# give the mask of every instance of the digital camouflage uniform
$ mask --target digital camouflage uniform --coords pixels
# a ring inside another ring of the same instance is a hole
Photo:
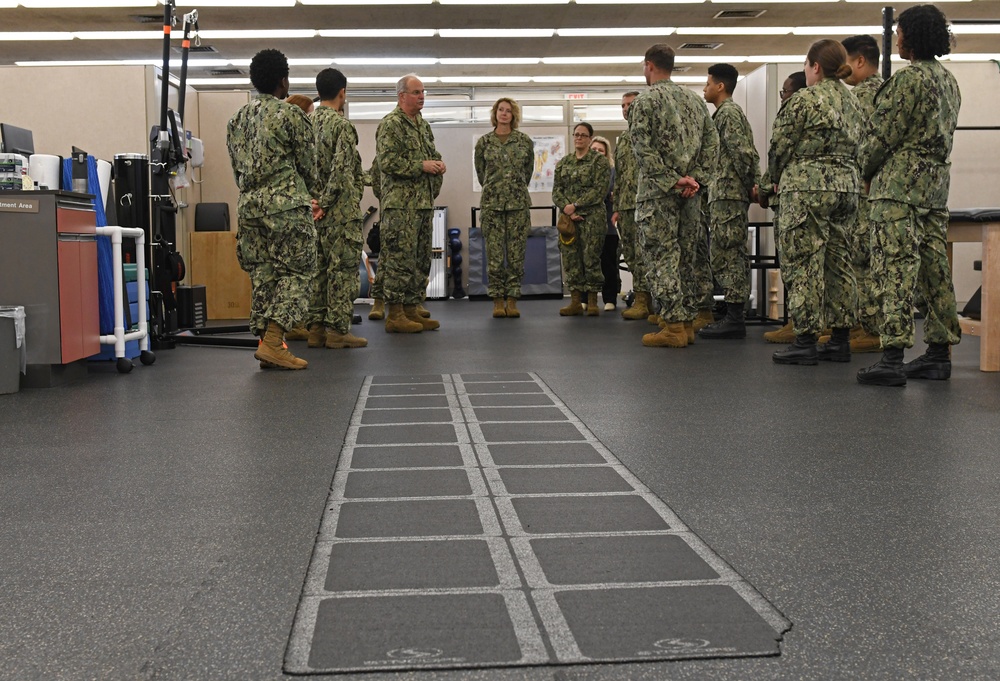
[[[668,324],[693,320],[703,297],[695,270],[698,241],[704,234],[701,193],[685,200],[675,185],[684,176],[691,176],[703,187],[710,186],[714,176],[719,144],[718,134],[703,100],[692,91],[669,80],[661,80],[638,96],[631,104],[629,116],[631,136],[638,169],[636,218],[639,234],[639,243],[646,259],[648,290],[659,305],[661,319]]]
[[[850,263],[849,244],[856,220],[859,184],[857,154],[862,121],[856,99],[839,79],[827,78],[800,91],[787,101],[774,122],[769,155],[769,174],[778,185],[781,198],[781,227],[780,232],[783,277],[789,288],[788,308],[796,335],[818,334],[828,325],[835,328],[850,328],[854,323],[857,300],[856,285]]]
[[[366,175],[366,185],[372,187],[373,193],[376,199],[381,203],[381,175],[378,166],[376,158]],[[375,272],[374,280],[371,284],[370,289],[370,296],[374,299],[384,300],[384,293],[382,284],[381,265],[379,264],[377,268]],[[381,262],[381,247],[380,245],[379,259],[379,263]],[[381,226],[379,229],[379,236],[381,239]]]
[[[320,184],[317,201],[326,214],[317,224],[319,265],[310,306],[309,323],[320,323],[344,335],[350,331],[353,314],[353,302],[359,294],[359,265],[362,251],[363,221],[360,205],[364,184],[364,173],[357,148],[358,138],[354,125],[332,107],[318,106],[312,114],[316,145],[316,174]]]
[[[425,173],[422,168],[423,160],[442,160],[435,147],[433,134],[429,125],[418,112],[412,120],[398,106],[380,122],[376,132],[377,164],[381,174],[381,230],[380,267],[385,302],[416,306],[423,301],[431,262],[433,206],[442,185],[442,176]]]
[[[921,293],[925,305],[924,340],[929,344],[959,344],[961,337],[951,271],[946,254],[946,238],[949,215],[947,207],[950,183],[950,155],[961,102],[961,95],[955,77],[935,59],[917,61],[895,73],[878,92],[870,130],[861,148],[862,176],[870,183],[870,217],[874,236],[871,265],[882,313],[880,333],[883,348],[910,348],[914,341],[912,306],[915,287]]]
[[[855,236],[851,243],[852,261],[858,289],[858,323],[868,332],[877,334],[879,326],[878,316],[879,306],[874,283],[871,277],[871,248],[873,236],[869,216],[870,207],[867,194],[862,183],[860,188],[859,205]],[[875,97],[883,81],[882,77],[876,72],[854,87],[851,91],[856,97],[863,117],[862,142],[869,133],[870,122],[875,106]]]
[[[610,164],[606,157],[595,151],[589,150],[582,159],[577,159],[575,152],[563,157],[557,164],[554,172],[553,201],[560,213],[568,204],[576,204],[575,214],[585,218],[580,221],[575,221],[576,239],[567,246],[560,241],[560,249],[567,288],[571,291],[594,293],[602,291],[604,279],[601,264],[601,254],[607,229],[607,211],[604,200],[610,188],[611,178]]]
[[[529,136],[517,130],[512,130],[505,142],[493,131],[477,139],[474,159],[476,175],[482,187],[480,223],[485,238],[488,274],[488,293],[491,298],[520,298],[527,241],[531,226],[529,186],[534,170],[534,144]]]
[[[750,194],[756,181],[759,168],[759,156],[754,145],[753,135],[748,121],[741,108],[731,98],[725,100],[714,112],[713,117],[720,139],[718,175],[709,192],[709,210],[711,229],[711,261],[713,274],[724,291],[726,303],[745,303],[750,297],[750,264],[748,246],[748,213]]]
[[[618,138],[615,155],[616,188],[614,194],[614,209],[618,214],[618,227],[622,254],[633,277],[633,286],[636,291],[645,291],[646,270],[641,250],[638,244],[638,231],[635,219],[637,184],[637,170],[630,133],[627,129]]]
[[[300,108],[266,94],[260,94],[239,110],[229,121],[227,127],[227,145],[236,183],[239,189],[238,211],[237,255],[241,268],[250,275],[252,291],[250,322],[251,331],[262,336],[270,321],[288,330],[304,322],[307,315],[311,283],[316,271],[316,231],[311,212],[311,200],[315,190],[313,130],[309,120]]]

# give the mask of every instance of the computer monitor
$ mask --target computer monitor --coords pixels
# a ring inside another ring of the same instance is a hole
[[[31,131],[5,123],[0,123],[0,141],[2,141],[2,151],[6,153],[17,153],[25,156],[29,156],[34,153],[33,136]]]

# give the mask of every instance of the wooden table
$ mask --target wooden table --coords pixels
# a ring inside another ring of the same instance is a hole
[[[963,242],[982,242],[982,268],[981,319],[977,321],[967,318],[960,318],[963,333],[981,337],[980,371],[1000,372],[1000,209],[978,209],[952,212],[947,234],[949,264],[952,260],[952,243]]]

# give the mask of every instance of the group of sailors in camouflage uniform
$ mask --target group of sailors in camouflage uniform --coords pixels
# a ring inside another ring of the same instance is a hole
[[[779,364],[813,365],[821,361],[848,362],[853,351],[883,350],[881,361],[857,373],[860,383],[900,386],[909,378],[948,379],[951,348],[961,337],[946,245],[949,158],[961,99],[955,79],[935,58],[950,52],[952,39],[945,16],[933,5],[918,5],[898,16],[897,50],[911,64],[881,84],[877,43],[869,36],[814,42],[804,63],[805,88],[786,81],[763,176],[747,118],[731,98],[739,74],[730,64],[711,67],[703,98],[671,81],[675,55],[669,45],[653,45],[643,59],[647,91],[626,93],[621,106],[629,127],[617,141],[613,217],[635,285],[635,303],[622,314],[627,319],[647,319],[661,328],[641,339],[645,346],[683,348],[696,340],[746,338],[744,311],[751,289],[746,216],[750,201],[774,208],[778,250],[788,295],[789,327],[766,336],[791,343],[772,357]],[[340,72],[328,68],[316,79],[321,101],[311,123],[300,110],[281,101],[288,93],[287,60],[275,50],[264,50],[251,63],[251,80],[260,94],[230,120],[228,145],[240,193],[238,255],[254,286],[250,328],[262,338],[256,355],[262,367],[305,368],[282,343],[285,332],[306,320],[311,346],[361,347],[367,342],[350,334],[351,302],[357,294],[356,266],[361,250],[360,198],[364,183],[354,126],[338,113],[347,85]],[[416,333],[440,326],[421,305],[430,264],[432,208],[446,170],[429,125],[420,115],[425,95],[420,79],[410,74],[397,85],[398,106],[378,125],[376,159],[369,180],[381,202],[382,251],[372,319],[385,315],[386,332]],[[534,164],[533,141],[517,129],[521,113],[515,100],[501,98],[490,112],[494,130],[476,141],[475,170],[482,186],[481,215],[494,317],[517,317],[530,217],[528,188]],[[609,158],[591,148],[593,127],[583,122],[574,127],[574,151],[556,164],[552,196],[561,214],[560,249],[571,299],[560,315],[598,315],[597,294],[604,284],[600,262],[608,217],[605,199],[612,179]],[[903,350],[913,345],[914,292],[925,315],[924,336],[929,351],[904,365]],[[711,312],[713,276],[724,292],[726,315],[716,322]]]

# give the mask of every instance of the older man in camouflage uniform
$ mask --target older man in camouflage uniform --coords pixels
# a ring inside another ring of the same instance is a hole
[[[388,333],[413,333],[439,328],[439,322],[419,315],[418,306],[423,299],[430,267],[434,200],[440,192],[446,167],[435,147],[433,134],[429,125],[420,114],[425,94],[422,82],[416,75],[410,74],[400,79],[397,84],[398,106],[381,121],[376,132],[377,164],[381,174],[381,239],[380,266],[384,297],[389,309],[385,327]]]
[[[746,337],[744,310],[750,295],[750,263],[747,245],[749,201],[759,172],[759,155],[754,145],[753,134],[745,114],[732,97],[738,78],[738,69],[728,64],[718,64],[710,67],[704,94],[706,101],[717,107],[712,117],[719,133],[720,145],[718,176],[709,193],[709,211],[711,222],[711,243],[712,269],[716,279],[723,289],[727,312],[725,318],[700,330],[699,336],[711,339],[741,339]]]
[[[898,17],[897,48],[901,57],[912,62],[885,83],[876,97],[871,129],[861,148],[862,176],[869,184],[870,217],[874,236],[871,266],[881,305],[880,334],[883,353],[881,361],[857,374],[858,382],[872,385],[903,386],[908,378],[943,380],[951,378],[950,346],[960,343],[961,335],[951,271],[946,249],[950,179],[950,156],[962,98],[955,78],[935,57],[950,53],[950,33],[945,15],[933,5],[917,5],[906,10]],[[904,366],[904,349],[912,347],[915,338],[912,313],[914,290],[919,290],[925,304],[924,340],[930,346],[925,354]]]
[[[641,252],[638,246],[638,231],[635,219],[635,214],[637,187],[637,170],[630,132],[627,128],[618,138],[615,153],[615,185],[613,198],[614,212],[612,220],[618,226],[622,255],[626,262],[633,279],[634,299],[633,305],[622,312],[622,317],[627,320],[645,320],[651,313],[651,301],[646,282],[646,270]],[[623,117],[628,123],[631,103],[640,93],[635,90],[623,95],[621,104]]]
[[[877,352],[880,348],[878,311],[879,306],[875,291],[875,284],[872,280],[870,265],[873,234],[869,216],[870,207],[867,192],[862,185],[860,194],[856,232],[851,241],[852,260],[858,291],[858,323],[850,333],[850,346],[852,353]],[[848,54],[848,63],[852,68],[852,74],[843,81],[852,87],[851,93],[855,95],[865,123],[861,139],[866,135],[875,106],[875,97],[883,81],[879,71],[880,52],[877,41],[869,35],[858,35],[841,41]],[[821,338],[822,343],[829,339]]]
[[[638,170],[636,219],[639,226],[640,243],[647,258],[649,289],[659,304],[663,328],[657,333],[646,334],[642,341],[645,346],[683,348],[694,340],[693,324],[699,300],[693,287],[695,252],[701,224],[698,190],[712,181],[717,159],[719,143],[718,134],[703,100],[692,92],[670,80],[674,59],[673,49],[662,43],[647,49],[644,62],[644,74],[651,89],[641,94],[633,101],[630,111],[630,129]]]
[[[311,281],[316,271],[316,230],[313,219],[312,200],[315,190],[313,129],[301,108],[283,101],[289,89],[287,58],[278,50],[264,50],[256,54],[250,65],[251,80],[259,94],[233,116],[227,127],[227,145],[236,182],[239,189],[238,212],[237,256],[242,269],[250,274],[252,290],[250,328],[262,340],[255,355],[263,368],[304,369],[308,362],[292,355],[284,346],[283,334],[306,319]]]
[[[346,79],[340,71],[330,68],[317,74],[316,83],[321,102],[312,115],[316,144],[316,173],[320,186],[317,202],[321,215],[317,227],[319,242],[319,268],[310,308],[309,347],[356,348],[367,346],[367,340],[350,334],[353,315],[353,303],[360,289],[358,270],[362,248],[363,217],[359,206],[364,184],[364,173],[357,148],[358,136],[355,127],[339,112],[346,98]]]

